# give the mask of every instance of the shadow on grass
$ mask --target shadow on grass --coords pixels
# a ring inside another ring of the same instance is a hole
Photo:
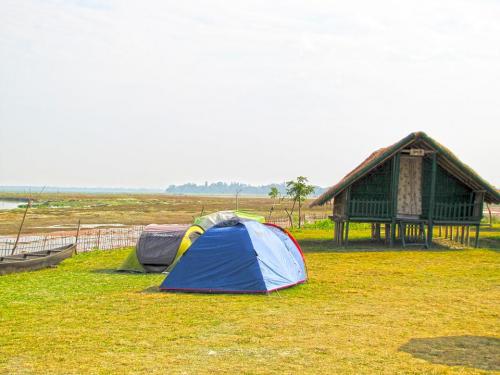
[[[103,274],[123,274],[123,272],[118,271],[115,269],[95,269],[91,271],[92,273]]]
[[[262,298],[282,298],[285,294],[294,295],[292,291],[296,289],[299,290],[305,284],[300,284],[292,287],[284,289],[279,291],[275,291],[267,293],[246,293],[214,292],[192,291],[186,290],[182,291],[164,290],[160,290],[160,285],[151,286],[140,291],[137,293],[150,294],[165,294],[185,296],[190,296],[198,298],[204,298],[209,299],[218,298],[218,296],[225,296],[243,299],[244,298],[253,298],[257,297]]]
[[[149,294],[153,294],[162,293],[162,291],[160,290],[158,285],[153,285],[155,286],[151,286],[141,291],[140,292],[140,293]]]
[[[356,252],[383,252],[406,251],[415,251],[432,252],[451,251],[449,247],[434,243],[430,249],[427,249],[423,246],[416,246],[410,245],[404,248],[400,244],[392,247],[380,241],[362,240],[351,240],[347,246],[339,246],[334,243],[332,239],[302,239],[298,241],[301,247],[304,252],[339,252],[343,253]]]
[[[481,236],[479,243],[479,247],[497,251],[500,251],[500,237],[492,236],[484,235],[486,236]]]
[[[423,359],[434,364],[441,364],[451,366],[461,366],[485,370],[492,370],[496,371],[500,370],[500,339],[495,337],[479,336],[451,336],[447,337],[423,338],[416,338],[412,339],[400,347],[399,350],[410,354],[416,358]]]

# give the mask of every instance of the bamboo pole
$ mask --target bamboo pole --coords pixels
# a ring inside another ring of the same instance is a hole
[[[75,254],[79,253],[78,252],[78,242],[80,230],[81,220],[79,219],[77,228],[75,244]]]
[[[25,220],[29,207],[30,209],[31,203],[31,199],[29,199],[28,202],[27,206],[23,215],[23,216],[17,235],[16,240],[12,249],[11,254],[12,255],[13,255],[17,247],[22,230]]]

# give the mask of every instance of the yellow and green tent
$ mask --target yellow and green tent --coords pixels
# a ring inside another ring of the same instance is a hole
[[[199,225],[162,225],[152,224],[147,226],[141,234],[136,246],[118,269],[120,271],[147,273],[160,273],[165,271],[177,261],[198,237],[202,235],[204,231]]]

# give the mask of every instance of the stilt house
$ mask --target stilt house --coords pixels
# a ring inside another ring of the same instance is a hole
[[[432,243],[434,228],[438,227],[439,233],[445,232],[447,237],[469,243],[470,226],[475,227],[475,243],[477,247],[484,202],[500,204],[500,195],[497,190],[464,164],[449,150],[422,132],[415,132],[393,145],[376,151],[339,182],[311,203],[311,206],[323,205],[333,200],[333,218],[335,225],[334,239],[340,245],[346,245],[348,241],[350,222],[372,223],[372,238],[385,239],[391,246],[399,239],[403,246],[413,244],[428,246]]]

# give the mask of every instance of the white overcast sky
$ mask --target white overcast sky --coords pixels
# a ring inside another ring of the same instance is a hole
[[[161,188],[174,183],[214,181],[239,181],[256,184],[277,182],[303,175],[320,186],[333,184],[377,148],[388,145],[419,129],[443,143],[491,183],[500,185],[500,0],[339,1],[315,0],[210,1],[176,0],[140,1],[41,1],[1,0],[0,5],[0,185],[118,186]]]

